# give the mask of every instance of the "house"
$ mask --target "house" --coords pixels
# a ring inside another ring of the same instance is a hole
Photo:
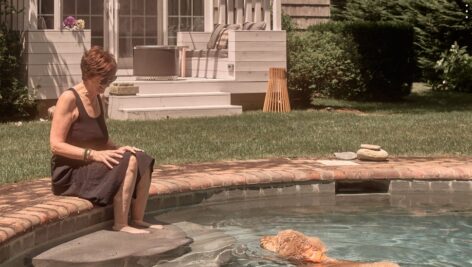
[[[305,29],[310,25],[323,23],[329,21],[331,14],[331,0],[282,0],[282,7],[283,13],[291,17],[293,21],[299,29]]]
[[[282,0],[15,0],[10,2],[22,13],[6,19],[14,29],[24,31],[24,54],[23,61],[28,87],[44,108],[53,105],[62,91],[81,81],[80,61],[83,51],[94,45],[101,45],[116,56],[119,68],[118,81],[132,83],[140,88],[140,95],[131,97],[111,96],[109,114],[118,119],[149,119],[167,117],[177,114],[183,116],[200,114],[205,116],[240,113],[242,109],[262,108],[270,67],[286,67],[286,34],[281,29]],[[179,45],[187,50],[181,49],[181,64],[184,76],[175,81],[143,81],[133,75],[133,47],[142,45]],[[247,21],[266,21],[266,31],[235,31],[229,33],[228,49],[217,52],[206,51],[206,45],[216,24],[223,23],[230,24],[237,23],[241,24]],[[63,29],[63,19],[70,16],[85,20],[85,30],[75,31]]]

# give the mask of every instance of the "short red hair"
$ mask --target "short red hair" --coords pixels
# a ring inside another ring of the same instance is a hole
[[[85,52],[81,60],[82,79],[85,80],[98,76],[102,77],[102,79],[109,79],[116,75],[117,69],[117,64],[114,56],[110,53],[104,50],[99,46],[93,46],[91,49]]]

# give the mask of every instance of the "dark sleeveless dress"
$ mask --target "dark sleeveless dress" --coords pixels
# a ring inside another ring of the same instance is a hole
[[[72,159],[57,155],[53,155],[51,160],[52,190],[55,195],[68,196],[74,196],[89,200],[94,204],[102,206],[111,204],[125,177],[126,172],[131,154],[129,151],[123,154],[123,158],[118,160],[119,164],[110,169],[104,164],[100,162],[85,162],[81,160]],[[98,97],[101,112],[99,118],[93,118],[88,115],[80,98],[75,89],[71,88],[76,98],[76,103],[79,113],[77,120],[71,124],[66,140],[66,143],[83,148],[89,148],[95,150],[105,150],[109,138],[100,97]],[[141,175],[147,171],[152,172],[154,164],[154,159],[143,152],[137,152],[136,156],[138,164],[137,184],[141,178]],[[133,196],[136,197],[136,191]]]

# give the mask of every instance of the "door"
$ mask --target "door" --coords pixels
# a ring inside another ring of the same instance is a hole
[[[116,47],[116,52],[119,68],[124,69],[131,69],[133,66],[133,47],[139,45],[157,45],[158,41],[158,0],[112,0],[117,2],[118,11],[117,26],[117,39],[115,43]]]

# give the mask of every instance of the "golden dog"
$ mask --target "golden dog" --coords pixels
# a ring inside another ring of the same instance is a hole
[[[368,263],[352,262],[333,259],[328,257],[326,254],[327,249],[321,240],[315,237],[309,237],[299,232],[292,230],[285,230],[280,232],[275,236],[265,236],[261,238],[260,243],[261,247],[270,251],[274,252],[290,261],[304,266],[317,267],[399,267],[399,265],[391,262],[378,262]]]

